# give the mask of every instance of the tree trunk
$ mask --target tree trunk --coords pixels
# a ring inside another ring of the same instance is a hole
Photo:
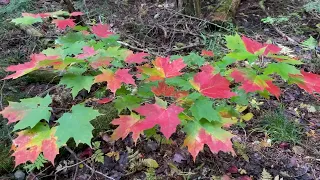
[[[216,21],[216,20],[221,21],[225,21],[230,20],[234,16],[239,5],[241,0],[217,0],[219,1],[215,11],[211,15],[211,20]],[[201,17],[203,12],[201,11],[206,7],[201,7],[204,5],[200,4],[206,1],[196,0],[176,0],[176,4],[179,10],[184,9],[184,13],[190,15],[198,17]]]

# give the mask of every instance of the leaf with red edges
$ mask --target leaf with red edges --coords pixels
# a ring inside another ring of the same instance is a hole
[[[223,124],[217,123],[208,123],[208,122],[201,124],[197,122],[193,121],[191,121],[186,125],[184,129],[187,134],[186,138],[184,141],[184,146],[187,146],[189,151],[193,157],[194,162],[198,154],[203,148],[206,143],[209,147],[212,153],[217,153],[220,151],[226,152],[230,152],[234,154],[234,149],[233,151],[231,139],[233,135],[227,131],[222,129]]]
[[[247,51],[253,54],[259,51],[263,48],[265,48],[264,52],[263,50],[263,55],[268,55],[269,53],[274,54],[276,54],[280,52],[281,50],[282,49],[277,46],[272,44],[263,44],[253,40],[244,36],[243,35],[242,40],[244,43]]]
[[[34,128],[22,131],[19,132],[17,138],[13,140],[14,151],[15,152],[11,155],[15,157],[15,166],[30,161],[31,161],[33,164],[41,152],[43,152],[44,157],[50,161],[54,164],[54,160],[57,154],[59,154],[59,150],[57,144],[57,139],[54,135],[56,128],[49,128],[48,124],[44,123],[38,123]]]
[[[98,53],[94,50],[94,49],[93,47],[85,46],[83,48],[83,54],[80,54],[76,56],[76,58],[81,59],[85,59],[89,57],[94,56],[96,54]]]
[[[56,23],[56,25],[59,29],[64,30],[69,26],[71,28],[73,28],[75,25],[74,19],[55,19],[52,21],[55,25]]]
[[[204,71],[198,73],[194,76],[193,80],[190,80],[191,85],[198,91],[205,96],[207,96],[213,98],[229,98],[236,95],[233,91],[232,93],[230,87],[230,82],[219,74],[214,75],[212,72],[213,68],[208,67],[210,66],[205,66],[201,69]]]
[[[114,93],[116,92],[116,90],[120,88],[122,83],[135,85],[135,82],[131,75],[128,72],[131,70],[129,69],[119,69],[114,73],[110,70],[104,70],[102,71],[103,73],[95,77],[95,81],[96,83],[101,82],[108,82],[107,87],[109,89]]]
[[[133,53],[126,57],[125,62],[132,64],[132,63],[136,63],[141,64],[139,63],[147,62],[148,60],[144,58],[149,56],[149,54],[144,52],[140,52],[138,53],[133,54],[135,53]]]
[[[143,130],[138,130],[137,132],[136,126],[141,122],[140,117],[140,116],[133,113],[130,114],[132,115],[119,115],[121,116],[117,119],[114,119],[111,123],[114,125],[119,125],[114,131],[111,137],[112,139],[117,140],[121,138],[123,139],[127,137],[128,136],[130,132],[134,132],[132,136],[135,143],[139,137],[142,132],[143,134]]]
[[[21,98],[20,103],[16,102],[9,102],[9,106],[5,108],[4,109],[4,110],[0,112],[3,116],[3,117],[8,119],[8,124],[14,123],[15,122],[19,122],[14,126],[14,131],[19,129],[23,129],[29,127],[33,128],[38,122],[44,119],[44,120],[49,121],[50,116],[51,114],[49,105],[52,101],[51,97],[48,94],[47,96],[43,98],[39,97],[30,98],[26,99],[22,99]]]
[[[250,92],[261,91],[266,90],[271,94],[272,94],[278,98],[278,100],[281,93],[281,89],[272,83],[272,79],[267,76],[263,75],[256,75],[255,72],[248,70],[243,71],[236,69],[234,69],[231,74],[231,76],[235,81],[236,82],[241,82],[242,84],[240,87],[240,89],[242,89],[246,91],[247,93]]]
[[[173,104],[172,104],[167,108],[162,107],[157,104],[147,104],[133,110],[137,112],[141,115],[146,117],[146,118],[134,127],[133,132],[141,132],[143,131],[151,128],[158,124],[160,126],[160,130],[167,139],[169,139],[172,134],[176,131],[176,128],[180,123],[178,116],[183,110],[184,109],[180,107]]]
[[[33,71],[40,68],[45,66],[38,64],[42,61],[49,60],[46,65],[46,66],[50,66],[62,60],[58,60],[59,57],[57,56],[47,56],[43,54],[33,54],[30,56],[31,60],[30,62],[23,63],[25,64],[12,65],[6,68],[7,73],[9,71],[14,72],[15,70],[15,73],[8,76],[3,79],[15,79]]]
[[[186,65],[181,58],[170,62],[170,57],[162,58],[164,57],[157,57],[155,61],[153,61],[154,68],[153,66],[153,68],[146,66],[141,66],[139,70],[143,73],[149,76],[149,80],[152,81],[158,80],[162,80],[166,78],[170,78],[182,75],[183,73],[180,72]]]
[[[301,70],[301,75],[290,75],[291,81],[293,80],[295,84],[297,84],[300,88],[305,90],[306,91],[311,94],[316,93],[320,93],[320,75],[315,74],[308,72],[303,71],[305,70]]]
[[[106,38],[110,36],[111,35],[113,35],[113,32],[111,32],[110,27],[109,25],[103,24],[99,24],[92,26],[91,31],[97,36],[102,38]]]
[[[201,55],[201,56],[214,57],[214,55],[213,51],[207,50],[202,50]]]

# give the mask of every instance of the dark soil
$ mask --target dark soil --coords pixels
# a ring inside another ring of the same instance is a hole
[[[182,147],[184,135],[180,130],[172,136],[173,142],[169,143],[155,138],[142,138],[136,145],[129,136],[124,140],[114,142],[110,140],[111,130],[100,128],[106,132],[98,132],[93,141],[102,141],[101,148],[103,153],[118,152],[119,158],[105,156],[104,164],[85,161],[95,170],[115,179],[146,179],[147,168],[130,169],[132,152],[128,147],[134,152],[139,151],[139,159],[151,158],[157,161],[159,166],[155,171],[156,179],[213,179],[213,176],[221,176],[225,175],[237,179],[260,179],[263,169],[267,170],[273,177],[278,176],[284,179],[297,179],[305,180],[318,179],[320,175],[320,111],[310,112],[305,108],[301,107],[302,103],[318,107],[320,103],[317,98],[307,94],[295,86],[289,86],[284,92],[280,99],[258,100],[264,103],[260,108],[261,110],[251,109],[255,115],[254,119],[246,123],[245,127],[234,126],[230,128],[235,136],[232,140],[240,146],[235,148],[237,156],[225,153],[212,154],[206,146],[194,162],[186,148]],[[157,55],[183,54],[192,51],[197,51],[204,47],[201,34],[215,39],[216,32],[230,34],[236,32],[231,23],[221,22],[217,24],[182,15],[173,10],[163,8],[161,4],[147,1],[142,5],[140,1],[112,1],[95,0],[91,1],[75,1],[75,7],[87,13],[88,19],[101,19],[111,24],[113,29],[121,35],[122,40],[132,46],[134,50],[143,49]],[[294,49],[294,53],[310,62],[317,56],[312,52],[303,50],[297,46],[292,44],[276,32],[272,26],[262,23],[261,19],[267,16],[260,6],[258,0],[243,0],[236,15],[235,21],[241,33],[248,35],[257,40],[265,41],[270,38],[273,42],[282,44]],[[283,142],[266,145],[260,144],[268,139],[267,134],[254,130],[261,125],[262,117],[265,112],[274,111],[282,104],[286,106],[286,115],[289,119],[297,121],[301,124],[303,131],[302,141],[298,144]],[[280,27],[282,31],[298,42],[307,39],[309,35],[317,35],[313,29],[315,24],[320,22],[316,19],[310,19],[310,15],[300,11],[303,1],[278,0],[266,0],[265,6],[269,14],[275,16],[284,15],[285,12],[298,12],[302,15],[299,21],[295,19]],[[84,166],[74,166],[55,174],[57,166],[79,161],[68,150],[61,150],[54,167],[48,163],[42,171],[37,171],[28,174],[28,179],[107,179]],[[34,47],[28,43],[35,42],[44,42],[39,39],[28,36],[21,30],[14,28],[2,39],[0,47],[1,57],[16,55],[11,63],[18,63],[27,59],[26,55],[37,51],[48,44],[36,43]],[[55,86],[56,77],[54,76],[48,79],[40,81],[29,76],[20,84],[10,84],[4,87],[3,93],[9,97],[4,100],[14,100],[19,96],[11,96],[23,92],[23,96],[35,96],[50,88]],[[53,88],[50,92],[55,98],[53,106],[60,107],[54,112],[57,118],[72,105],[68,92],[62,88]],[[93,150],[85,146],[76,148],[71,146],[73,150],[80,159],[84,159],[93,154]],[[50,9],[67,9],[58,2],[46,0],[38,3],[43,5],[40,9],[50,4]],[[320,71],[317,65],[308,63],[302,67],[309,71]],[[84,93],[74,100],[80,102],[83,98],[93,95]],[[300,146],[303,150],[302,154],[295,152],[293,147]],[[13,177],[8,171],[6,177]],[[67,101],[71,103],[63,103],[61,107],[61,101]],[[1,74],[2,78],[6,74]]]

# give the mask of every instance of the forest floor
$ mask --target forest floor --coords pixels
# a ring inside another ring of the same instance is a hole
[[[262,179],[262,175],[271,174],[270,179],[299,179],[303,180],[320,179],[320,101],[315,97],[307,94],[292,84],[285,87],[282,95],[278,101],[276,98],[266,99],[257,98],[251,102],[250,111],[254,114],[254,118],[245,124],[232,126],[231,130],[236,136],[233,140],[237,156],[225,153],[212,154],[207,147],[198,156],[195,163],[186,148],[182,147],[184,134],[179,131],[172,136],[174,142],[165,140],[160,137],[149,139],[142,139],[135,145],[130,137],[116,142],[109,140],[113,129],[108,124],[116,115],[116,111],[112,105],[105,105],[98,108],[106,115],[93,121],[95,128],[95,136],[93,140],[101,143],[97,149],[92,149],[86,146],[76,147],[61,151],[54,166],[49,163],[39,170],[35,169],[28,171],[22,166],[13,167],[13,160],[10,156],[10,147],[13,134],[9,133],[12,127],[6,125],[6,120],[0,118],[0,179],[12,179],[17,172],[24,174],[29,179],[108,179],[95,171],[103,173],[115,179],[219,179],[228,177],[233,179]],[[224,44],[224,35],[239,33],[250,37],[261,42],[271,41],[288,49],[287,53],[294,55],[303,60],[305,64],[300,67],[315,73],[320,73],[320,47],[313,49],[306,49],[300,45],[311,36],[320,41],[320,12],[306,12],[305,1],[295,0],[267,0],[262,4],[255,0],[242,0],[237,12],[233,21],[216,23],[209,21],[210,12],[200,18],[185,15],[179,11],[171,9],[171,4],[158,4],[147,1],[115,1],[93,0],[91,1],[74,1],[75,7],[85,13],[84,19],[89,22],[103,21],[111,25],[113,30],[120,35],[124,45],[133,50],[143,50],[154,55],[165,55],[186,54],[193,51],[197,52],[204,48],[214,51],[216,57],[222,56],[227,50]],[[53,0],[38,0],[36,3],[30,0],[11,0],[10,4],[0,6],[0,65],[0,79],[7,75],[4,69],[10,64],[16,64],[26,61],[32,52],[38,52],[49,45],[55,37],[56,32],[52,32],[44,27],[37,27],[39,32],[43,33],[44,37],[36,37],[11,24],[10,19],[20,16],[20,12],[43,12],[54,11],[67,8],[61,3]],[[57,84],[59,76],[53,73],[48,75],[40,71],[26,76],[19,80],[1,81],[1,110],[10,101],[16,101],[21,98],[32,97],[38,95]],[[103,163],[94,163],[88,159],[98,148],[105,154]],[[148,158],[158,161],[159,167],[155,169],[143,164],[140,160]],[[62,95],[68,92],[61,88],[55,88],[49,93],[66,98]],[[276,18],[272,24],[265,23],[261,20],[269,16]],[[91,169],[80,163],[75,164],[81,160],[92,168]]]

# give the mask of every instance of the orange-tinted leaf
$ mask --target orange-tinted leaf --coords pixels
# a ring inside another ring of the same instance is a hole
[[[180,72],[186,65],[183,61],[182,59],[178,59],[171,62],[170,61],[170,57],[162,58],[164,57],[157,57],[155,61],[153,61],[154,68],[150,68],[148,65],[142,66],[138,70],[145,74],[150,76],[149,80],[153,81],[158,80],[162,80],[166,78],[169,78],[182,75],[183,73]]]
[[[145,119],[139,123],[140,124],[135,125],[134,132],[141,132],[143,131],[151,128],[158,124],[160,126],[160,130],[167,139],[171,138],[170,137],[176,130],[177,125],[180,124],[180,120],[179,120],[178,116],[183,110],[184,109],[173,104],[170,105],[167,109],[158,105],[159,104],[148,104],[141,106],[138,108],[134,109],[134,111],[138,112],[140,115],[145,116]]]
[[[201,56],[202,55],[203,56],[214,57],[214,55],[213,51],[207,50],[202,50]]]
[[[111,137],[113,138],[111,139],[117,140],[121,138],[123,139],[127,137],[131,131],[133,134],[132,136],[135,143],[143,131],[144,130],[137,130],[136,127],[141,121],[139,116],[133,113],[130,115],[120,115],[120,118],[116,119],[114,119],[111,123],[114,125],[119,125],[114,131]]]
[[[212,72],[213,68],[211,68],[207,65],[202,68],[203,71],[196,74],[193,79],[190,82],[195,89],[205,96],[207,96],[213,98],[229,98],[236,95],[234,92],[231,92],[230,85],[229,81],[225,78],[223,77],[219,74],[213,75]]]
[[[180,98],[184,97],[188,95],[188,92],[186,91],[180,91],[176,90],[173,86],[168,86],[164,81],[160,81],[162,82],[159,82],[158,87],[152,87],[151,89],[153,93],[157,96],[161,96],[174,97],[178,99],[179,98]]]
[[[33,164],[41,152],[43,152],[44,157],[50,161],[54,164],[54,160],[56,156],[59,152],[59,150],[56,143],[57,139],[54,135],[56,129],[54,128],[50,129],[48,125],[43,123],[39,123],[39,124],[34,127],[34,128],[22,131],[18,133],[19,136],[15,139],[13,141],[14,151],[15,152],[11,155],[15,157],[15,164],[16,166],[26,162],[30,160]]]
[[[187,146],[190,153],[193,156],[194,162],[198,154],[203,148],[206,143],[209,147],[212,153],[218,153],[219,151],[228,152],[234,153],[232,146],[231,137],[232,139],[233,135],[227,131],[221,129],[222,124],[213,124],[207,123],[202,126],[196,122],[188,122],[188,123],[184,129],[186,131],[187,135],[187,136],[184,142],[184,146]]]
[[[113,34],[110,29],[109,25],[103,24],[98,24],[94,26],[92,26],[92,29],[91,29],[93,33],[97,36],[102,38],[106,38]]]
[[[15,73],[8,76],[3,79],[15,79],[24,75],[35,70],[40,68],[39,62],[46,60],[49,60],[48,66],[58,62],[58,56],[47,56],[43,54],[33,54],[29,57],[31,57],[31,61],[29,62],[23,63],[25,64],[12,65],[8,67],[7,67],[6,71],[9,71],[14,72],[15,70]]]
[[[107,87],[109,89],[114,93],[116,92],[116,90],[120,88],[122,83],[135,85],[134,79],[131,77],[133,76],[128,73],[130,70],[128,69],[119,69],[114,73],[109,70],[104,70],[102,71],[103,73],[95,77],[95,82],[103,82],[107,81],[108,82]]]
[[[91,67],[95,69],[99,68],[100,67],[106,67],[110,65],[110,62],[112,59],[108,57],[104,58],[100,58],[90,63]]]
[[[133,53],[128,56],[127,57],[125,60],[125,62],[133,64],[131,63],[138,63],[138,64],[148,61],[148,60],[144,58],[150,55],[149,54],[144,52],[138,52],[140,53],[133,54]]]
[[[55,25],[56,23],[56,25],[59,29],[64,30],[69,26],[69,27],[73,28],[75,25],[74,19],[55,19],[52,21]]]

